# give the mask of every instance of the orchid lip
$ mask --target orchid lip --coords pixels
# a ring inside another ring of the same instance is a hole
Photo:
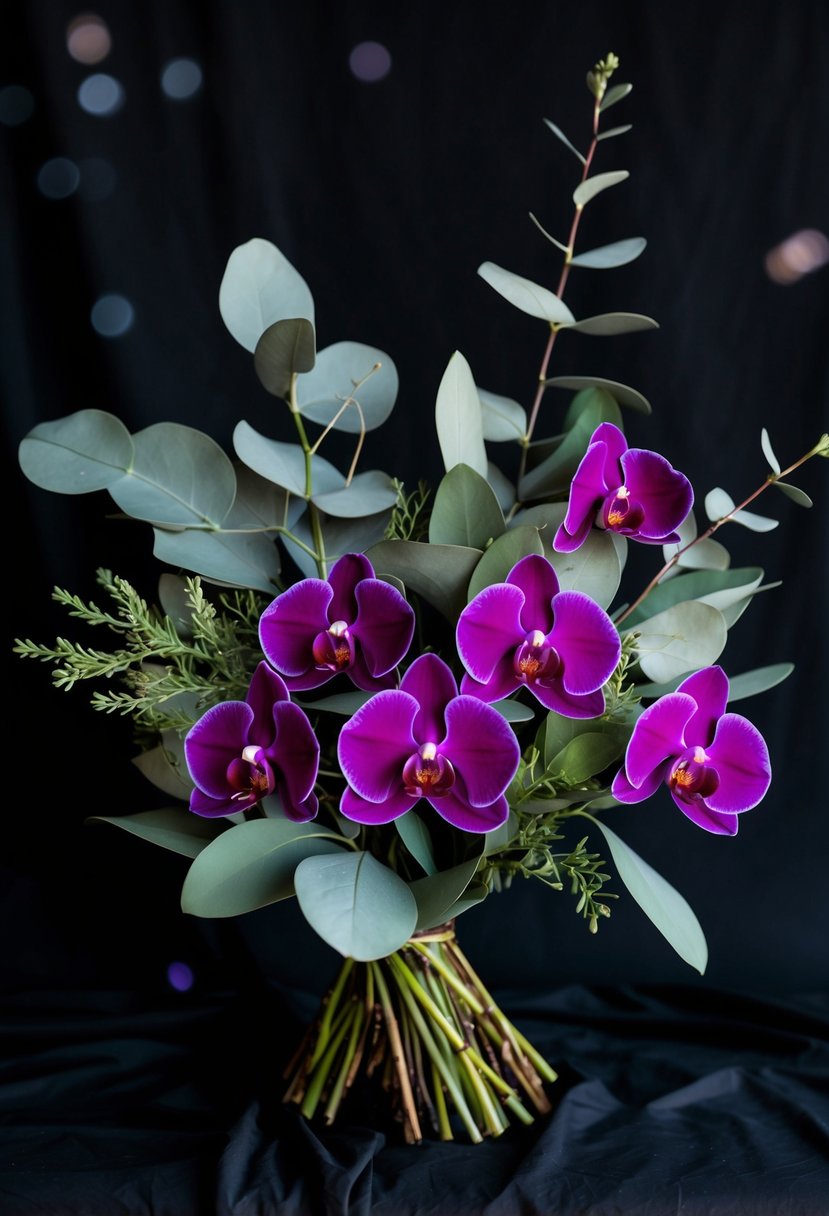
[[[702,800],[716,792],[720,784],[719,775],[709,762],[709,757],[700,745],[689,749],[682,754],[670,773],[668,780],[669,787],[676,796],[686,802],[692,802]]]
[[[638,531],[645,519],[645,511],[641,504],[631,497],[629,489],[625,486],[620,486],[611,494],[607,496],[600,518],[601,526],[613,531],[628,532]]]
[[[555,648],[548,643],[542,631],[536,629],[527,634],[525,641],[518,646],[513,656],[513,668],[517,678],[529,684],[537,682],[548,683],[562,672],[562,660]]]
[[[405,792],[414,797],[425,795],[429,797],[439,797],[447,793],[455,784],[456,779],[454,767],[449,760],[438,753],[436,745],[430,741],[420,747],[418,751],[409,757],[403,768],[403,781]]]
[[[355,648],[347,622],[339,619],[315,637],[312,646],[312,652],[317,670],[327,670],[334,673],[346,670],[352,666],[355,660]]]
[[[235,791],[231,796],[231,801],[241,802],[256,801],[272,793],[276,785],[275,775],[262,749],[254,745],[247,745],[239,756],[233,759],[226,770],[228,783]]]

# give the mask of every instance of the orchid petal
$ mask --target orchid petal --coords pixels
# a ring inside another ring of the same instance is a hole
[[[726,710],[729,693],[729,681],[723,669],[718,664],[697,671],[682,681],[677,691],[692,696],[697,705],[697,710],[686,726],[685,737],[689,746],[701,745],[706,749],[713,740],[717,723]]]
[[[529,686],[529,691],[548,709],[553,710],[565,717],[576,719],[587,719],[599,717],[605,710],[605,698],[603,692],[599,690],[586,694],[570,694],[559,679],[550,684],[546,686],[539,682]]]
[[[328,581],[333,592],[328,621],[344,620],[350,623],[355,620],[358,610],[358,601],[355,595],[356,588],[362,579],[374,579],[375,572],[370,560],[361,553],[348,553],[339,558],[332,567],[328,576]]]
[[[684,800],[671,790],[671,795],[676,805],[693,823],[707,831],[716,834],[733,836],[737,834],[739,820],[737,813],[717,812],[709,808],[706,804],[709,800]]]
[[[688,722],[696,711],[696,703],[692,697],[677,692],[662,697],[643,712],[636,722],[625,756],[625,772],[630,783],[636,788],[640,788],[653,771],[667,760],[680,755],[685,749],[684,732]]]
[[[289,693],[284,680],[263,660],[257,666],[251,679],[245,701],[253,710],[253,717],[248,734],[248,742],[267,749],[272,743],[274,738],[273,708],[276,703],[290,700]]]
[[[389,672],[381,676],[373,676],[368,669],[364,656],[358,649],[352,664],[347,671],[347,676],[356,687],[368,692],[373,693],[390,689],[396,688],[398,683],[398,671],[396,667]]]
[[[276,728],[276,741],[270,753],[281,774],[280,793],[287,815],[292,818],[311,793],[316,782],[320,749],[318,740],[304,711],[297,704],[287,701],[273,705],[273,718]]]
[[[412,729],[418,744],[427,742],[440,743],[446,734],[444,714],[447,706],[458,694],[457,684],[449,666],[435,654],[428,653],[419,657],[406,672],[401,682],[400,689],[415,699],[419,707]]]
[[[401,789],[391,792],[388,798],[379,802],[373,802],[362,798],[349,787],[346,787],[341,798],[340,811],[347,818],[355,822],[368,825],[380,825],[388,823],[409,811],[417,800]]]
[[[503,794],[516,772],[520,758],[520,747],[513,730],[500,713],[479,699],[468,696],[458,696],[446,707],[446,737],[440,752],[449,760],[463,780],[470,805],[476,807],[488,806]]]
[[[507,800],[503,795],[486,806],[475,807],[464,801],[462,797],[453,790],[439,798],[431,798],[427,799],[438,814],[446,821],[460,830],[472,833],[485,833],[501,826],[508,819],[509,807]]]
[[[195,785],[205,794],[212,798],[225,799],[228,793],[227,767],[240,754],[248,742],[248,733],[253,721],[253,710],[246,702],[233,701],[220,703],[208,709],[189,731],[184,741],[185,760]]]
[[[767,792],[771,779],[771,769],[767,746],[760,732],[746,719],[739,714],[727,713],[720,718],[713,741],[707,750],[710,763],[719,776],[720,782],[715,792],[704,799],[711,812],[736,813],[750,809],[758,804]]]
[[[479,698],[483,702],[491,703],[502,700],[524,685],[516,676],[513,661],[513,655],[511,651],[499,661],[488,680],[484,682],[477,681],[470,674],[465,674],[462,678],[460,688],[462,694]]]
[[[599,506],[610,489],[615,488],[618,482],[611,486],[606,483],[605,472],[607,449],[604,443],[595,443],[592,439],[571,481],[567,513],[554,539],[554,547],[557,551],[570,552],[581,544],[590,529]],[[578,537],[578,544],[568,543],[568,537],[575,541]]]
[[[263,653],[270,662],[283,676],[296,680],[308,673],[314,675],[315,683],[307,686],[313,688],[317,684],[312,649],[314,639],[318,633],[327,629],[329,625],[328,609],[333,593],[330,584],[324,580],[308,578],[300,581],[279,595],[263,612],[259,624],[259,638]],[[289,687],[300,688],[305,686],[289,682]]]
[[[358,584],[354,592],[357,603],[357,618],[342,618],[353,620],[351,632],[358,639],[369,673],[373,676],[383,676],[397,666],[408,651],[414,632],[415,619],[413,609],[396,588],[378,579],[368,577]]]
[[[682,523],[690,512],[694,498],[692,487],[686,476],[678,471],[660,454],[642,449],[629,449],[622,457],[621,462],[625,484],[634,500],[638,501],[644,510],[645,517],[636,534],[638,538],[658,543]]]
[[[611,785],[611,794],[621,803],[638,803],[652,796],[666,779],[670,768],[670,759],[648,774],[638,788],[630,783],[623,767],[617,774]]]
[[[244,805],[240,805],[239,799],[234,801],[229,795],[222,798],[214,798],[195,787],[191,792],[189,807],[190,811],[202,817],[212,818],[229,815],[245,809]],[[251,805],[254,800],[251,794]]]
[[[546,635],[552,627],[553,621],[552,601],[560,589],[558,578],[552,565],[544,556],[537,554],[530,554],[519,560],[509,573],[506,580],[507,584],[518,587],[523,593],[525,601],[519,615],[520,623],[525,634],[538,629]]]
[[[558,652],[563,664],[562,682],[567,692],[579,695],[594,692],[605,683],[617,666],[621,653],[621,641],[618,632],[607,614],[595,601],[585,594],[577,591],[563,591],[556,596],[553,605],[555,622],[547,640]]]
[[[383,803],[402,786],[402,769],[405,762],[418,747],[412,728],[419,709],[417,699],[402,690],[389,690],[378,693],[362,706],[342,728],[338,742],[338,755],[341,771],[356,793],[373,803]]]
[[[525,634],[520,619],[525,597],[520,589],[509,584],[496,584],[482,590],[461,612],[456,631],[456,643],[459,656],[470,675],[485,685],[503,657],[523,641]]]
[[[619,427],[610,422],[603,422],[596,427],[589,441],[589,445],[601,443],[605,446],[605,465],[603,475],[604,481],[607,491],[616,489],[621,483],[622,458],[629,449],[625,435]]]

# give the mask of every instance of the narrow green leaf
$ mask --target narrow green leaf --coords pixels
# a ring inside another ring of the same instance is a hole
[[[181,526],[201,524],[219,528],[229,512],[236,496],[236,478],[231,460],[212,438],[198,430],[177,423],[161,422],[148,427],[133,435],[134,455],[130,471],[108,487],[110,494],[121,510],[135,518],[160,525]]]
[[[633,85],[629,83],[620,83],[609,88],[606,92],[602,101],[599,106],[600,112],[603,112],[624,98],[632,91]]]
[[[534,214],[530,211],[529,217],[545,238],[563,253],[568,253],[568,246],[562,243],[555,238],[542,226],[540,222]]]
[[[570,265],[601,269],[613,268],[627,264],[639,257],[647,245],[645,238],[637,237],[615,242],[578,255],[571,259]]]
[[[643,315],[623,312],[615,312],[595,316],[571,323],[561,323],[560,328],[595,336],[611,336],[660,328],[658,323],[651,318]]]
[[[429,543],[434,544],[458,545],[484,550],[491,541],[504,532],[505,527],[503,514],[492,489],[486,480],[466,464],[457,464],[445,474],[436,491],[429,526]]]
[[[602,388],[588,388],[579,393],[572,402],[566,423],[570,428],[552,452],[526,474],[522,480],[519,489],[520,497],[526,501],[565,491],[583,456],[595,428],[602,422],[611,422],[622,428],[622,421],[620,409],[612,395]]]
[[[372,546],[365,552],[378,575],[391,574],[401,579],[407,588],[424,598],[451,622],[455,623],[467,601],[467,588],[471,577],[481,557],[481,551],[473,548],[390,539]]]
[[[483,436],[482,408],[471,370],[466,359],[459,351],[455,351],[443,374],[436,397],[435,418],[438,438],[445,469],[448,471],[458,464],[466,464],[482,476],[486,477],[487,459]]]
[[[206,819],[181,808],[165,808],[124,816],[109,817],[103,816],[90,816],[86,823],[104,823],[120,828],[144,840],[185,856],[195,858],[219,836],[226,832],[230,826],[224,818]]]
[[[530,721],[534,718],[534,711],[532,707],[521,702],[511,699],[506,699],[501,701],[493,703],[493,707],[510,723],[520,723]]]
[[[583,165],[586,164],[586,159],[576,148],[564,134],[559,127],[550,120],[545,117],[544,122],[554,134],[576,157]]]
[[[509,529],[495,540],[483,554],[475,567],[469,581],[467,595],[470,602],[478,592],[491,585],[503,582],[514,565],[523,557],[533,553],[543,554],[543,548],[537,528],[529,525],[524,525]]]
[[[228,259],[219,290],[219,310],[225,324],[232,336],[246,349],[253,353],[261,336],[274,322],[288,318],[304,318],[313,324],[314,308],[312,296],[305,281],[288,260],[271,242],[258,238],[253,238],[233,251]]]
[[[681,958],[700,973],[704,974],[708,959],[708,950],[704,934],[697,918],[685,899],[675,889],[604,824],[596,820],[597,826],[605,837],[620,878],[634,899]]]
[[[254,368],[261,383],[268,392],[282,399],[288,399],[293,375],[311,371],[315,362],[315,338],[313,326],[305,318],[287,318],[273,323],[261,335],[254,350]]]
[[[310,925],[329,945],[344,956],[365,962],[385,957],[401,947],[414,932],[417,920],[417,905],[410,889],[397,874],[365,852],[351,852],[347,854],[308,857],[297,866],[294,880],[299,906]]]
[[[352,341],[340,341],[318,352],[314,369],[299,378],[296,388],[297,401],[302,415],[322,426],[327,426],[339,414],[333,429],[352,434],[375,429],[388,419],[396,401],[399,387],[398,372],[390,356],[378,348]],[[352,401],[346,408],[342,408],[346,401]]]
[[[68,416],[36,425],[20,443],[18,451],[19,464],[25,476],[39,487],[56,493],[79,494],[107,488],[129,471],[133,460],[133,442],[128,430],[118,418],[101,410],[88,409],[75,412]]]
[[[597,136],[597,141],[601,141],[621,135],[628,132],[632,129],[632,124],[624,124],[600,133]]]
[[[618,382],[597,377],[581,376],[557,376],[544,381],[545,386],[580,390],[584,388],[593,386],[603,388],[613,396],[620,405],[625,405],[646,414],[651,414],[652,408],[649,401],[640,393],[636,390]]]
[[[766,666],[729,678],[729,703],[759,694],[777,685],[786,679],[794,671],[794,664],[790,662],[785,662]]]
[[[370,698],[371,694],[361,690],[355,689],[350,691],[321,697],[315,700],[307,700],[301,695],[292,697],[306,712],[317,711],[331,712],[350,717]]]
[[[487,479],[495,494],[499,506],[505,516],[512,508],[516,499],[516,491],[514,485],[498,466],[488,460],[487,473]]]
[[[550,760],[550,766],[553,772],[564,774],[571,785],[579,784],[600,773],[623,754],[627,740],[615,737],[612,733],[594,729],[577,735],[559,752]]]
[[[162,743],[155,747],[142,752],[131,761],[147,780],[170,796],[184,800],[188,799],[193,786],[183,756],[183,744],[177,733],[172,731],[164,731],[162,737]]]
[[[417,930],[433,928],[444,923],[450,914],[450,910],[470,884],[479,864],[485,845],[485,836],[481,835],[475,854],[469,859],[451,868],[412,882],[408,885],[417,905]]]
[[[647,677],[656,682],[665,682],[684,672],[689,672],[714,663],[720,656],[727,640],[727,629],[722,613],[712,606],[696,601],[686,601],[675,605],[641,623],[635,630],[638,636],[634,644],[640,667]],[[625,629],[623,636],[635,631]]]
[[[593,198],[605,190],[626,180],[631,175],[625,170],[607,172],[589,177],[578,186],[573,193],[573,201],[577,207],[582,207]]]
[[[530,315],[557,325],[572,324],[575,319],[567,306],[550,290],[503,268],[491,262],[484,262],[478,269],[478,274],[501,295],[520,310]]]
[[[699,600],[712,603],[717,608],[739,600],[759,586],[764,572],[759,566],[723,570],[700,570],[680,575],[657,585],[624,622],[627,630],[658,613],[682,601]],[[719,595],[720,599],[707,599]]]
[[[805,508],[812,508],[813,502],[809,495],[798,487],[778,480],[772,483],[776,488],[784,493],[789,498],[797,504]]]
[[[761,429],[761,446],[764,454],[770,466],[775,474],[780,474],[781,467],[772,447],[769,435],[765,427]]]
[[[526,433],[527,423],[526,411],[519,403],[511,399],[483,390],[478,389],[482,412],[483,435],[486,440],[497,442],[522,440]]]
[[[484,856],[490,856],[501,851],[509,846],[516,834],[518,827],[518,819],[515,813],[510,809],[507,820],[500,827],[485,834]]]
[[[413,809],[394,820],[395,828],[409,852],[423,870],[426,875],[433,875],[438,871],[434,858],[431,838],[428,829],[420,816]]]

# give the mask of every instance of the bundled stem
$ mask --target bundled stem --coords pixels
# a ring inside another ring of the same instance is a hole
[[[332,1124],[357,1077],[376,1075],[387,1094],[392,1114],[401,1123],[405,1141],[416,1144],[430,1134],[451,1141],[460,1127],[472,1142],[502,1134],[513,1120],[527,1125],[551,1108],[543,1084],[557,1079],[553,1069],[501,1012],[459,948],[451,925],[419,934],[388,958],[364,963],[346,959],[300,1049],[286,1069],[287,1089],[283,1100],[297,1104],[309,1120],[321,1113],[324,1123]]]

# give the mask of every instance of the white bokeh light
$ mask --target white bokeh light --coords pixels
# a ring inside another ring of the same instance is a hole
[[[97,116],[106,117],[113,115],[122,107],[125,97],[123,86],[112,76],[102,73],[96,73],[86,78],[81,84],[78,90],[78,102],[87,113]]]
[[[109,338],[122,336],[132,327],[134,320],[134,310],[132,305],[125,297],[118,294],[108,294],[100,297],[93,306],[90,317],[93,328],[99,335]]]
[[[390,53],[386,47],[377,41],[365,41],[355,46],[349,55],[349,67],[353,75],[358,79],[367,83],[379,81],[389,74],[392,62]]]
[[[203,77],[201,69],[194,60],[187,58],[179,58],[169,61],[164,67],[161,77],[161,88],[165,95],[172,100],[186,100],[197,95],[202,85]]]

